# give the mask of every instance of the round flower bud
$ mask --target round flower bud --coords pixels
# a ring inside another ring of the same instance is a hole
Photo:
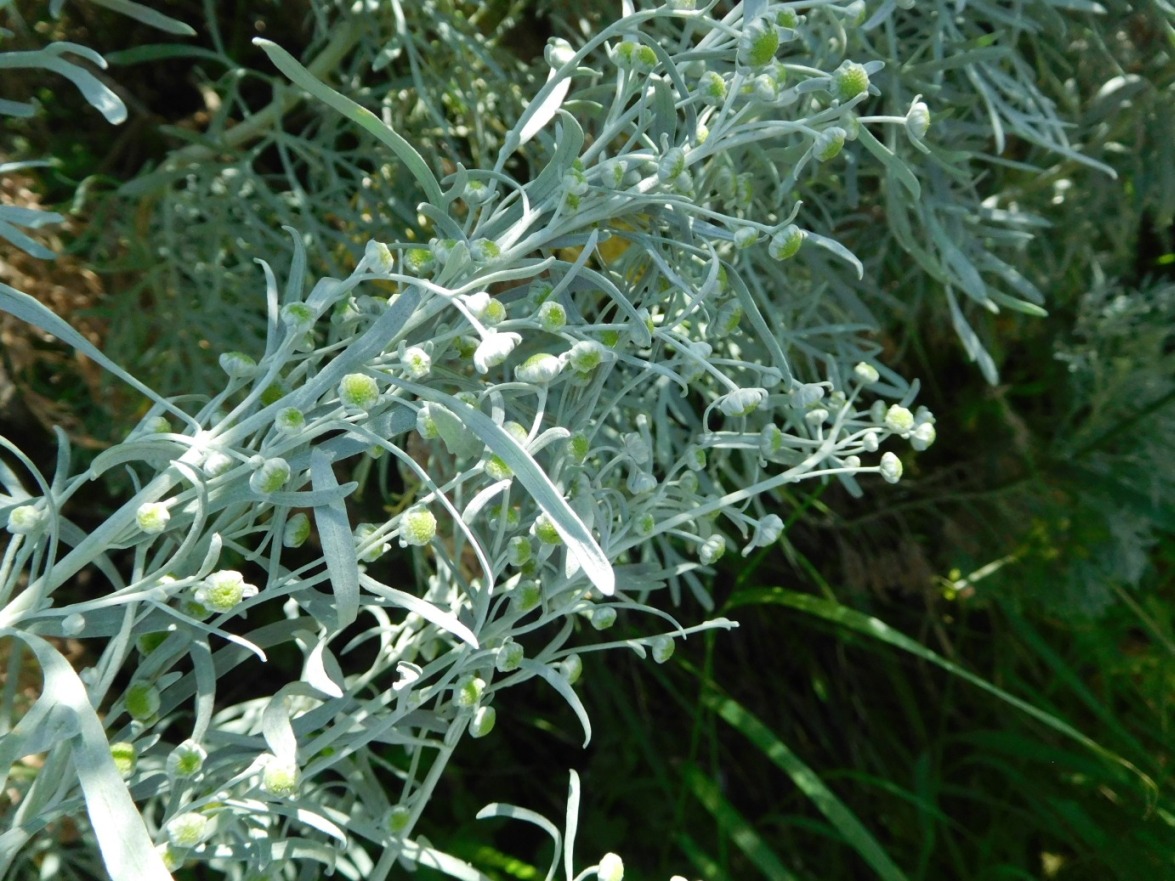
[[[271,754],[267,754],[261,776],[260,786],[262,790],[270,795],[283,799],[293,798],[297,793],[301,775],[300,769],[294,760],[282,760]]]
[[[211,823],[205,815],[195,812],[185,812],[174,817],[168,821],[165,828],[168,840],[173,847],[184,849],[189,849],[197,846],[205,841],[212,833]]]
[[[678,486],[683,494],[687,496],[696,496],[698,492],[699,482],[697,475],[694,471],[686,471],[681,474],[677,482]]]
[[[841,102],[846,102],[863,93],[867,92],[870,84],[869,74],[861,64],[845,60],[834,73],[832,77],[834,94]]]
[[[136,513],[136,521],[139,528],[145,533],[151,535],[159,534],[165,530],[171,515],[166,505],[157,501],[140,505]]]
[[[618,189],[622,187],[627,173],[627,163],[621,159],[613,158],[601,162],[599,166],[600,182],[603,186],[613,189]]]
[[[119,773],[124,779],[133,775],[137,765],[137,750],[133,743],[119,741],[110,745],[110,754]]]
[[[799,251],[806,237],[807,233],[794,224],[790,224],[773,236],[768,246],[768,253],[773,259],[782,261],[794,257]]]
[[[653,639],[651,643],[651,653],[654,660],[657,664],[662,664],[669,660],[674,653],[676,647],[676,643],[674,639],[667,635],[661,635]]]
[[[624,875],[624,867],[623,862],[617,854],[609,852],[604,855],[597,867],[597,872],[599,881],[623,881]]]
[[[230,611],[245,599],[258,594],[258,588],[245,582],[240,572],[233,570],[222,570],[210,574],[194,591],[195,601],[211,611],[222,613]]]
[[[355,529],[353,533],[359,560],[368,563],[376,561],[392,547],[389,543],[381,541],[372,541],[372,537],[378,532],[380,527],[373,523],[361,523]]]
[[[495,299],[491,299],[481,318],[484,324],[488,327],[493,327],[499,324],[507,318],[508,314],[505,306],[501,300]]]
[[[540,585],[534,581],[522,581],[511,592],[511,605],[520,613],[525,613],[537,607],[542,599],[542,593]]]
[[[360,373],[352,373],[344,376],[338,387],[338,396],[344,408],[350,411],[367,411],[376,405],[379,400],[379,390],[377,382],[373,377]]]
[[[926,449],[933,444],[936,438],[936,430],[933,423],[927,422],[916,427],[911,434],[910,439],[911,446],[916,450],[921,451]]]
[[[901,434],[911,431],[915,426],[915,419],[913,413],[907,408],[896,404],[889,407],[884,418],[884,426],[891,431]]]
[[[481,238],[470,242],[469,247],[470,258],[476,263],[482,265],[490,263],[501,256],[501,249],[499,245],[493,241],[488,239]]]
[[[411,275],[422,276],[429,274],[435,266],[435,259],[432,251],[426,248],[417,247],[409,249],[404,255],[404,267]]]
[[[476,739],[484,737],[490,733],[494,727],[496,720],[496,712],[493,706],[483,706],[478,708],[475,712],[468,729],[470,736]]]
[[[485,680],[472,674],[467,674],[456,685],[454,691],[454,700],[457,706],[464,708],[475,707],[482,699],[486,686]]]
[[[778,454],[783,449],[785,442],[785,437],[781,429],[773,423],[769,423],[760,431],[759,446],[761,456],[768,458]]]
[[[63,618],[61,624],[63,634],[68,637],[72,637],[77,636],[84,631],[86,624],[86,620],[84,615],[80,613],[73,613]]]
[[[705,448],[692,445],[685,452],[684,456],[687,467],[693,471],[703,471],[707,466],[707,456]]]
[[[499,332],[491,331],[478,345],[473,355],[474,368],[480,373],[485,374],[493,367],[503,363],[516,346],[521,342],[521,337],[518,333],[510,332]]]
[[[543,352],[530,357],[521,365],[515,368],[515,376],[518,381],[538,385],[544,385],[550,382],[558,376],[562,369],[562,361],[557,357]]]
[[[652,47],[641,43],[632,54],[633,69],[639,73],[647,74],[652,72],[656,68],[658,59],[656,53]]]
[[[740,64],[753,68],[763,67],[773,60],[780,44],[780,36],[774,24],[765,17],[760,17],[751,22],[744,30],[740,38],[737,54],[737,59]]]
[[[287,461],[279,457],[265,459],[250,477],[249,484],[252,490],[261,495],[267,495],[282,489],[290,478],[291,470]]]
[[[638,516],[634,522],[634,531],[639,537],[646,538],[650,536],[655,532],[657,524],[656,519],[652,513],[647,512]]]
[[[715,534],[704,541],[699,550],[699,558],[703,565],[710,565],[716,562],[724,555],[726,548],[726,541],[724,536],[720,534]]]
[[[557,37],[551,37],[544,48],[544,59],[551,68],[558,69],[571,62],[575,55],[575,51],[567,40]]]
[[[147,722],[156,717],[161,705],[161,698],[157,689],[149,683],[140,681],[131,685],[126,694],[124,703],[128,713],[136,722]]]
[[[483,181],[477,180],[468,180],[461,197],[468,205],[479,205],[484,203],[490,199],[493,194],[494,190],[486,185]]]
[[[586,460],[590,452],[591,445],[588,437],[581,432],[577,432],[568,439],[568,450],[574,461],[578,464],[582,465]]]
[[[233,351],[224,353],[219,356],[219,364],[221,368],[230,378],[239,379],[246,379],[254,376],[257,370],[257,363],[253,358],[242,352]]]
[[[39,531],[45,521],[45,514],[39,507],[33,504],[19,505],[8,513],[7,530],[14,535],[30,535]],[[161,506],[164,516],[163,523],[165,527],[167,520],[167,509]],[[147,531],[140,521],[140,527]]]
[[[634,469],[630,474],[626,482],[627,490],[634,496],[642,495],[653,491],[658,486],[657,481],[654,475],[646,471]]]
[[[276,414],[274,422],[276,430],[284,434],[294,434],[299,432],[305,428],[305,417],[301,410],[295,407],[288,407],[281,410]]]
[[[211,451],[205,456],[201,467],[204,473],[210,477],[215,477],[226,473],[230,470],[237,464],[235,460],[226,454],[219,451]]]
[[[363,261],[370,272],[385,275],[390,274],[394,268],[394,257],[387,245],[370,239],[366,244]]]
[[[892,484],[898,482],[902,474],[903,470],[902,464],[899,458],[893,453],[888,451],[882,455],[880,466],[880,473],[887,482]]]
[[[749,85],[743,88],[749,89],[756,99],[765,103],[773,103],[779,98],[779,83],[771,74],[760,74],[753,79]],[[749,207],[752,195],[740,196],[740,201],[745,207]]]
[[[582,340],[575,343],[569,351],[568,356],[568,361],[576,372],[583,374],[591,372],[605,360],[605,356],[612,358],[602,344],[594,340]]]
[[[666,151],[658,163],[657,172],[658,179],[663,183],[670,183],[677,179],[686,169],[686,159],[684,151],[678,147],[672,147]]]
[[[578,681],[582,674],[583,670],[583,663],[581,658],[576,654],[570,654],[556,665],[558,670],[568,683],[573,685]]]
[[[813,146],[813,153],[817,160],[823,162],[828,161],[836,157],[842,151],[846,138],[846,132],[844,128],[834,126],[824,130],[817,136]]]
[[[867,430],[862,437],[862,447],[868,452],[875,452],[879,446],[879,438],[876,432],[872,430]]]
[[[533,557],[533,550],[530,539],[525,536],[515,536],[510,539],[507,548],[507,557],[509,562],[512,566],[519,567],[524,565]]]
[[[813,427],[821,425],[825,423],[829,417],[829,412],[826,408],[820,407],[809,410],[804,414],[804,418],[807,423]]]
[[[758,241],[759,235],[758,231],[754,227],[744,226],[735,231],[733,238],[736,248],[743,250],[750,248]]]
[[[926,103],[921,101],[916,98],[909,109],[905,118],[905,126],[908,136],[916,142],[920,142],[926,135],[931,125],[931,113]]]
[[[207,751],[194,741],[189,739],[184,741],[175,747],[169,755],[166,762],[167,773],[171,776],[177,778],[191,778],[200,772],[207,757]]]
[[[541,543],[548,545],[556,545],[562,543],[562,538],[551,518],[545,513],[539,514],[534,523],[534,533]]]
[[[567,317],[565,308],[558,302],[551,300],[547,300],[540,307],[538,313],[538,321],[544,330],[551,333],[561,330],[566,325]]]
[[[426,546],[433,540],[437,531],[437,518],[424,506],[414,506],[402,514],[399,526],[400,534],[400,542],[402,546]]]
[[[718,400],[717,404],[720,411],[728,417],[743,417],[753,412],[763,403],[767,400],[768,394],[766,390],[761,388],[745,388],[729,393]]]
[[[706,71],[699,79],[697,89],[698,95],[705,104],[712,106],[719,106],[724,103],[727,93],[727,83],[722,75],[714,71]]]
[[[614,607],[610,606],[600,606],[593,610],[590,617],[590,621],[593,628],[599,631],[607,629],[613,626],[617,619],[617,613]]]
[[[284,525],[282,543],[285,548],[298,548],[309,538],[311,530],[309,519],[305,513],[299,512],[290,517]]]
[[[783,521],[778,515],[768,514],[757,523],[751,545],[753,547],[764,547],[774,544],[781,536],[785,525]]]
[[[406,805],[396,805],[389,810],[385,815],[383,823],[385,828],[392,834],[398,834],[408,827],[411,817],[411,811]]]
[[[523,646],[509,638],[498,648],[495,658],[495,669],[501,673],[508,673],[519,668],[525,655]]]
[[[854,373],[858,380],[864,384],[869,385],[878,382],[880,378],[880,374],[874,366],[864,362],[860,362],[854,368]]]
[[[402,357],[402,364],[411,378],[418,380],[427,376],[431,370],[431,357],[423,348],[414,346],[406,349]],[[378,400],[378,388],[375,396]],[[363,408],[368,409],[371,405]]]
[[[793,8],[785,8],[778,11],[776,18],[776,24],[781,27],[795,29],[799,23],[799,15]]]

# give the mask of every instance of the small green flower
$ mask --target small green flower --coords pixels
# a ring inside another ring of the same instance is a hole
[[[295,407],[286,407],[279,411],[275,417],[274,423],[277,430],[285,434],[294,434],[303,430],[305,426],[305,417],[301,410]]]
[[[457,683],[454,693],[454,700],[457,706],[463,708],[469,708],[478,705],[483,696],[487,682],[473,674],[467,674]]]
[[[707,71],[699,78],[697,91],[703,102],[711,106],[719,106],[724,103],[727,93],[727,84],[725,78],[715,71]]]
[[[501,257],[501,249],[499,245],[493,241],[488,239],[476,239],[469,244],[469,251],[471,259],[476,263],[484,265],[492,262]]]
[[[386,244],[370,239],[365,246],[364,261],[368,270],[374,274],[388,275],[393,271],[395,262],[394,256]]]
[[[790,224],[774,235],[771,240],[768,247],[768,253],[773,259],[783,261],[794,257],[799,251],[805,240],[807,233],[794,224]]]
[[[548,300],[540,305],[537,318],[540,325],[547,332],[554,333],[560,330],[566,325],[567,317],[565,308],[559,302]]]
[[[125,698],[125,706],[128,713],[135,721],[146,723],[157,717],[161,704],[161,698],[158,689],[148,682],[141,681],[132,684],[128,689]]]
[[[725,554],[726,548],[726,541],[724,536],[720,534],[715,534],[703,542],[699,550],[699,558],[703,565],[710,565],[716,562]]]
[[[546,513],[541,513],[536,519],[534,525],[534,532],[536,536],[543,544],[550,545],[562,544],[562,538],[554,523]]]
[[[289,328],[292,332],[301,333],[310,329],[316,318],[314,311],[303,303],[289,303],[282,307],[280,315],[283,324]]]
[[[653,638],[651,645],[651,653],[654,660],[657,664],[662,664],[669,660],[675,652],[676,644],[675,640],[666,634]]]
[[[517,584],[511,592],[511,605],[520,613],[526,613],[537,607],[542,599],[542,593],[540,585],[534,581],[527,580]]]
[[[174,817],[168,821],[165,828],[168,839],[173,847],[184,849],[189,849],[197,846],[205,841],[213,831],[208,816],[195,812],[185,812]]]
[[[258,587],[245,582],[241,573],[234,570],[222,570],[210,574],[195,590],[194,595],[195,601],[212,612],[222,613],[230,611],[245,599],[259,594]]]
[[[392,834],[398,834],[407,828],[411,819],[411,811],[406,805],[396,805],[389,809],[385,815],[383,823],[384,827]]]
[[[207,756],[206,750],[194,741],[189,739],[177,745],[167,758],[166,766],[169,775],[179,778],[191,778],[201,771]]]
[[[747,67],[756,68],[765,66],[773,60],[780,45],[780,35],[775,25],[764,17],[760,17],[751,22],[744,30],[739,42],[737,57],[739,63]]]
[[[149,535],[159,534],[165,530],[170,519],[170,512],[165,504],[157,502],[141,504],[136,513],[136,521],[140,530]]]
[[[272,754],[266,754],[260,784],[263,791],[278,798],[285,799],[293,798],[297,793],[301,776],[301,770],[293,759],[283,760]]]
[[[268,495],[282,489],[288,481],[291,475],[291,469],[285,459],[278,457],[263,460],[250,477],[249,484],[252,490],[261,495]]]
[[[615,608],[611,606],[600,606],[593,610],[590,617],[590,622],[593,628],[599,631],[606,630],[614,625],[618,616]]]
[[[912,412],[906,407],[896,404],[889,407],[884,417],[884,426],[897,434],[903,434],[912,430],[915,426],[915,418]]]
[[[623,881],[624,875],[624,867],[622,859],[616,854],[610,852],[605,854],[598,864],[597,871],[599,881]]]
[[[437,527],[436,517],[424,506],[415,506],[403,513],[400,523],[400,541],[402,546],[415,546],[419,547],[428,545],[436,535]]]
[[[495,669],[499,672],[504,673],[511,672],[519,668],[525,655],[523,646],[509,638],[502,646],[498,648],[495,659]]]
[[[590,373],[604,361],[606,353],[604,346],[593,340],[580,340],[573,345],[567,356],[568,362],[577,373],[584,374]],[[608,354],[610,358],[615,356]]]
[[[128,778],[134,774],[137,764],[137,748],[130,742],[116,742],[110,745],[110,754],[119,773],[123,778]]]
[[[338,387],[338,396],[345,409],[355,411],[368,411],[379,402],[379,390],[377,382],[373,377],[360,373],[353,373],[344,376]]]
[[[846,60],[833,74],[833,89],[835,96],[843,102],[847,102],[861,94],[868,91],[870,84],[869,76],[863,65]]]
[[[844,128],[833,126],[820,132],[813,145],[813,153],[817,160],[823,162],[829,161],[837,156],[843,148],[847,134]]]
[[[533,557],[533,550],[531,542],[529,538],[525,536],[515,536],[510,539],[507,549],[507,556],[509,561],[512,566],[519,567],[524,565]]]
[[[482,706],[477,709],[469,725],[469,732],[470,736],[476,739],[487,736],[493,730],[496,720],[496,712],[493,706]]]
[[[221,368],[230,378],[239,379],[247,379],[255,375],[257,371],[257,364],[255,360],[245,353],[234,351],[221,354],[219,358],[219,364]]]
[[[310,537],[311,529],[309,519],[305,513],[299,512],[290,517],[285,524],[282,541],[284,547],[291,548],[300,547]]]
[[[432,364],[431,356],[422,348],[414,346],[405,350],[402,360],[403,365],[410,377],[417,380],[424,378],[430,373]],[[370,409],[378,398],[378,388],[372,379],[372,384],[375,388],[375,399],[361,409]]]
[[[30,535],[39,531],[45,520],[44,512],[35,504],[27,504],[16,507],[9,512],[7,524],[7,530],[14,535]],[[162,522],[166,526],[166,517]],[[140,524],[141,528],[147,529]]]
[[[435,265],[435,260],[431,251],[426,248],[417,247],[409,249],[404,256],[404,264],[407,271],[411,274],[417,276],[424,276],[430,274]]]
[[[581,432],[575,432],[568,440],[568,450],[573,459],[576,463],[581,465],[586,461],[591,449],[591,443],[588,437]]]

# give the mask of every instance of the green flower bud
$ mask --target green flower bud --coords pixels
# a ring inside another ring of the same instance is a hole
[[[476,739],[487,736],[493,730],[496,720],[496,712],[493,706],[483,706],[478,708],[475,712],[468,729],[470,736]]]
[[[257,370],[257,364],[255,360],[245,353],[233,351],[221,354],[219,358],[219,364],[221,368],[230,378],[239,379],[246,379],[255,375]]]
[[[699,78],[697,91],[703,103],[712,106],[719,106],[724,103],[727,93],[727,83],[722,75],[714,71],[707,71]]]
[[[519,668],[525,655],[523,646],[510,638],[498,649],[495,658],[495,669],[501,673],[511,672]]]
[[[653,638],[651,645],[651,653],[654,660],[657,664],[662,664],[669,660],[674,653],[676,647],[676,643],[674,639],[666,634]]]
[[[913,413],[907,408],[896,404],[889,407],[884,418],[884,426],[897,434],[903,434],[912,430],[915,426],[915,419]]]
[[[578,681],[582,674],[583,670],[583,663],[581,658],[576,654],[570,654],[557,664],[557,668],[570,685],[574,685]]]
[[[737,56],[738,62],[745,66],[753,68],[763,67],[773,60],[780,44],[780,36],[774,24],[764,17],[760,17],[751,22],[744,30],[740,38]]]
[[[903,468],[900,459],[893,453],[888,451],[882,455],[880,466],[880,473],[887,482],[893,484],[898,482],[902,476]]]
[[[174,847],[182,849],[189,849],[197,846],[205,841],[212,833],[211,823],[205,815],[194,812],[186,812],[173,817],[166,825],[166,833],[170,844]]]
[[[562,544],[562,539],[554,523],[546,513],[541,513],[536,519],[534,525],[534,532],[536,536],[543,544],[552,545]]]
[[[285,524],[282,541],[284,548],[298,548],[310,537],[311,529],[309,519],[305,513],[299,512],[290,517]]]
[[[404,256],[404,266],[408,273],[417,276],[424,276],[431,273],[435,265],[435,260],[431,251],[426,248],[417,247],[409,249]]]
[[[166,528],[171,516],[167,506],[158,502],[141,504],[136,513],[136,522],[141,531],[151,536],[163,532]]]
[[[565,308],[559,302],[548,300],[541,304],[538,313],[538,321],[544,330],[551,333],[559,331],[566,325],[567,317]]]
[[[868,73],[861,64],[845,60],[833,74],[833,93],[841,102],[847,102],[859,95],[868,91],[870,81]]]
[[[794,257],[802,246],[807,233],[794,224],[790,224],[772,237],[768,247],[768,253],[773,259],[782,261]]]
[[[137,765],[137,748],[130,742],[116,742],[110,745],[110,754],[119,773],[124,779],[133,775]]]
[[[617,854],[609,852],[605,854],[598,864],[597,871],[599,881],[623,881],[624,873],[624,867],[623,862]]]
[[[530,357],[521,365],[515,368],[515,376],[518,381],[538,385],[545,385],[558,376],[562,369],[562,363],[558,357],[543,352]]]
[[[593,628],[599,631],[606,630],[614,625],[618,617],[615,608],[611,606],[601,606],[593,609],[590,617],[590,621]]]
[[[486,684],[484,680],[472,674],[467,674],[457,683],[454,693],[454,701],[458,707],[467,708],[477,706],[484,694]]]
[[[295,407],[288,407],[279,410],[275,417],[274,423],[277,430],[284,434],[294,434],[303,430],[305,426],[305,417],[301,410]]]
[[[870,385],[879,381],[880,377],[879,371],[873,366],[865,362],[860,362],[854,368],[854,373],[858,380],[866,385]]]
[[[267,754],[264,761],[260,784],[262,790],[270,795],[283,799],[293,798],[297,793],[302,772],[294,760],[282,760],[272,754]]]
[[[161,704],[161,698],[158,689],[148,682],[139,681],[133,684],[128,688],[125,698],[125,706],[128,713],[135,721],[146,723],[155,718],[159,711]]]
[[[817,160],[822,162],[829,161],[837,156],[843,148],[847,134],[844,128],[834,126],[824,130],[817,137],[813,146],[813,153]]]
[[[400,534],[400,541],[402,546],[415,546],[419,547],[428,545],[436,535],[437,527],[436,517],[426,508],[422,506],[416,506],[403,513],[399,524]]]
[[[8,513],[7,530],[14,535],[30,535],[39,531],[45,520],[45,514],[36,504],[27,504],[16,507]],[[163,507],[163,526],[166,526],[167,510]],[[145,531],[150,531],[140,523],[140,527]],[[156,532],[161,531],[163,527],[161,526]]]
[[[715,534],[704,541],[699,550],[699,558],[703,565],[710,565],[716,562],[724,555],[726,548],[726,541],[724,536],[720,534]]]
[[[424,378],[430,373],[432,364],[431,357],[423,348],[414,346],[406,349],[403,355],[402,363],[409,376],[413,379],[418,380]],[[361,409],[370,409],[378,398],[378,389],[373,378],[371,382],[375,390],[376,398]],[[361,376],[361,374],[354,374],[354,376]]]
[[[166,764],[168,774],[173,777],[180,778],[191,778],[200,772],[207,757],[207,752],[197,743],[190,739],[182,742],[169,754]]]
[[[222,570],[210,574],[205,581],[196,587],[194,594],[195,601],[212,612],[223,613],[230,611],[245,599],[257,595],[259,591],[257,587],[244,581],[240,572],[233,570]]]
[[[344,376],[338,387],[338,396],[345,409],[355,411],[367,411],[376,405],[379,400],[379,390],[377,382],[373,377],[359,373],[354,373]]]
[[[291,468],[284,458],[276,457],[275,458],[265,459],[250,477],[249,484],[251,489],[261,495],[268,495],[282,489],[288,481],[291,475]]]

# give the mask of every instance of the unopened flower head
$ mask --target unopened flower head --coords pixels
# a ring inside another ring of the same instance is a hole
[[[410,378],[417,380],[427,377],[431,370],[432,360],[427,351],[420,347],[413,346],[406,349],[402,358],[402,363]],[[375,395],[378,400],[378,387]],[[369,410],[369,406],[362,408]]]
[[[897,483],[901,478],[903,471],[901,460],[892,452],[887,451],[883,455],[880,464],[880,472],[883,478],[889,483]]]
[[[567,313],[562,304],[552,300],[547,300],[541,304],[537,316],[540,326],[548,332],[554,333],[562,329],[567,324]]]
[[[241,573],[234,570],[222,570],[210,574],[204,581],[196,587],[194,594],[195,601],[207,609],[221,613],[230,611],[245,599],[257,595],[259,591],[256,586],[246,583]]]
[[[498,648],[495,658],[495,669],[502,673],[512,672],[520,667],[525,655],[523,645],[509,638],[503,645]]]
[[[577,372],[583,374],[589,373],[603,362],[608,353],[604,346],[595,340],[580,340],[574,344],[568,353],[568,360],[573,369]]]
[[[286,407],[277,412],[274,422],[275,428],[280,432],[286,434],[295,434],[303,430],[305,426],[305,417],[301,410],[295,407]]]
[[[252,357],[244,353],[234,351],[221,354],[219,358],[219,364],[222,370],[230,377],[236,379],[247,379],[255,375],[257,371],[257,363]]]
[[[740,64],[753,68],[763,67],[773,60],[780,44],[780,35],[773,22],[764,16],[755,19],[745,28],[740,38],[737,57]]]
[[[288,519],[283,530],[282,542],[284,547],[291,548],[298,548],[310,537],[311,527],[308,516],[304,513],[298,512]]]
[[[44,512],[35,504],[27,504],[16,507],[8,513],[7,530],[14,535],[30,535],[39,531],[45,520]]]
[[[173,817],[166,825],[166,834],[171,845],[176,848],[189,849],[197,846],[205,841],[212,833],[212,825],[208,817],[200,813],[194,812],[186,812]]]
[[[813,148],[813,153],[817,160],[824,162],[833,159],[842,151],[846,138],[846,129],[836,126],[824,130],[817,136]]]
[[[352,373],[344,376],[338,387],[338,396],[344,408],[350,411],[367,411],[374,407],[379,401],[379,386],[373,377],[360,373]]]
[[[128,713],[136,722],[149,722],[157,716],[161,705],[161,697],[157,688],[149,682],[141,681],[132,684],[128,689],[125,698],[125,706]]]
[[[282,489],[291,477],[291,470],[287,460],[278,457],[263,460],[260,466],[256,468],[250,477],[249,484],[252,490],[262,495],[268,495]]]
[[[168,774],[174,777],[181,778],[193,777],[201,771],[207,756],[206,750],[194,741],[189,739],[182,742],[168,755],[166,766]]]
[[[387,245],[370,239],[365,246],[364,261],[369,272],[382,275],[390,274],[394,268],[394,256]]]
[[[727,84],[725,78],[716,71],[707,71],[699,78],[697,91],[699,96],[705,104],[712,106],[719,106],[723,104],[727,95]]]
[[[403,513],[400,523],[400,541],[403,546],[415,546],[419,547],[428,545],[436,535],[437,527],[437,521],[435,515],[424,506],[416,506]]]
[[[739,389],[724,396],[718,402],[718,408],[725,415],[729,417],[740,417],[748,415],[758,409],[768,398],[767,390],[760,388]]]
[[[481,700],[486,688],[486,681],[473,674],[468,674],[457,683],[455,689],[454,700],[458,707],[467,708],[476,706]]]
[[[916,450],[921,451],[926,449],[933,444],[936,438],[936,430],[933,422],[925,422],[915,427],[910,436],[910,442],[912,447]]]
[[[912,412],[906,407],[897,404],[889,406],[884,418],[884,427],[898,434],[903,434],[912,430],[915,425],[915,418]]]
[[[768,253],[773,259],[783,261],[794,257],[799,251],[806,237],[807,233],[795,224],[790,224],[773,236],[768,246]]]
[[[705,565],[710,565],[718,561],[724,554],[726,550],[726,541],[724,536],[720,534],[715,534],[703,542],[699,550],[699,559]]]
[[[916,98],[907,113],[905,120],[906,131],[913,140],[921,141],[928,132],[931,124],[931,114],[927,104]]]
[[[496,709],[491,706],[479,706],[475,711],[468,728],[470,736],[476,739],[487,736],[494,728],[496,721]]]
[[[869,90],[870,82],[869,75],[864,66],[858,63],[845,60],[833,74],[833,94],[843,102],[846,102]]]
[[[544,385],[549,383],[558,376],[562,369],[562,363],[558,357],[547,353],[540,353],[530,357],[522,364],[515,368],[515,376],[518,381],[538,385]]]
[[[616,854],[610,852],[605,854],[598,864],[597,872],[599,881],[623,881],[624,875],[624,867],[622,859]]]
[[[272,754],[267,754],[263,760],[264,764],[262,770],[260,784],[263,791],[278,798],[285,799],[293,798],[297,793],[301,777],[301,771],[294,759],[281,759]]]
[[[136,513],[136,521],[139,528],[145,533],[152,535],[162,533],[166,528],[171,516],[167,506],[157,501],[140,505]]]
[[[518,333],[490,331],[478,345],[473,355],[474,366],[479,373],[486,374],[492,368],[504,362],[516,346],[520,343],[522,338]]]

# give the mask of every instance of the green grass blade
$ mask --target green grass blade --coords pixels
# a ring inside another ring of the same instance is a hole
[[[963,679],[1027,714],[1055,731],[1136,774],[1152,794],[1157,793],[1157,787],[1152,779],[1128,760],[1107,749],[1057,717],[1009,693],[937,654],[879,620],[825,599],[782,588],[766,588],[742,592],[732,600],[731,607],[746,605],[782,605],[819,617],[903,650],[935,665]]]
[[[797,876],[785,867],[778,856],[763,840],[742,815],[720,792],[717,784],[698,767],[692,764],[684,767],[684,780],[687,787],[703,806],[714,818],[722,830],[747,858],[754,865],[771,881],[798,881]]]
[[[882,847],[860,821],[808,766],[785,745],[766,725],[737,702],[714,691],[708,691],[701,699],[717,715],[750,740],[774,764],[781,769],[827,818],[845,839],[875,871],[879,877],[891,881],[908,881],[907,876],[893,862]]]

